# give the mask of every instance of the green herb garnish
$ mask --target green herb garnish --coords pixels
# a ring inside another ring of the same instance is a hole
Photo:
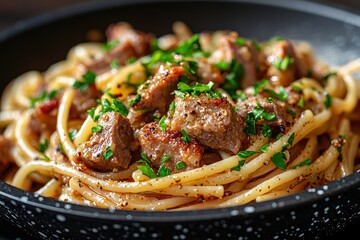
[[[273,65],[278,68],[282,71],[285,71],[288,67],[288,66],[294,62],[294,58],[287,56],[286,55],[284,59],[277,59],[274,63]]]
[[[246,160],[240,160],[238,163],[238,165],[230,169],[236,171],[240,171],[242,166],[245,164]]]
[[[279,168],[284,170],[285,168],[286,170],[286,155],[282,152],[278,152],[274,154],[271,158],[272,162]]]
[[[92,127],[91,131],[94,133],[100,132],[102,130],[103,126],[99,125],[95,125],[97,126]]]
[[[131,100],[128,102],[129,106],[132,106],[139,102],[141,99],[141,95],[140,94],[136,94],[135,98]]]
[[[191,141],[191,139],[188,135],[184,129],[182,129],[181,132],[183,136],[180,138],[186,143],[190,143]]]
[[[186,166],[186,164],[182,161],[180,161],[176,163],[176,169],[180,170],[181,169],[185,168]]]
[[[325,95],[325,99],[324,104],[327,110],[328,109],[331,107],[332,101],[332,96],[329,96],[331,95],[327,92],[325,92],[324,95]]]
[[[260,148],[260,151],[264,153],[266,152],[269,146],[269,144],[270,143],[266,144]]]
[[[305,160],[293,166],[292,165],[292,169],[294,169],[298,167],[303,166],[310,165],[312,162],[312,158],[309,158]]]
[[[245,159],[254,155],[258,153],[259,152],[253,151],[241,151],[236,155],[240,158]]]
[[[39,150],[41,153],[45,153],[45,152],[49,145],[49,141],[46,139],[45,139],[39,143]]]
[[[63,88],[58,88],[49,92],[45,91],[41,92],[40,96],[32,98],[30,98],[30,107],[33,108],[34,108],[37,103],[43,102],[49,100],[55,99],[55,98],[57,95],[62,89]]]
[[[114,48],[119,45],[120,41],[115,39],[116,40],[112,40],[108,42],[107,42],[103,45],[103,49],[104,51],[108,51]]]
[[[163,164],[162,164],[158,170],[157,175],[159,177],[164,177],[170,175],[171,173],[170,169],[168,168]]]
[[[96,75],[96,74],[91,71],[87,71],[82,77],[82,81],[78,80],[73,83],[73,87],[76,88],[77,88],[82,92],[86,91],[90,85],[95,83]]]
[[[74,129],[68,131],[70,139],[73,140],[74,140],[76,135],[78,131]]]
[[[159,123],[159,127],[161,128],[162,132],[166,132],[167,126],[166,122],[165,124],[166,118],[164,115],[160,120]]]
[[[103,158],[103,160],[107,160],[113,156],[114,155],[113,151],[110,146],[108,146],[102,156]]]

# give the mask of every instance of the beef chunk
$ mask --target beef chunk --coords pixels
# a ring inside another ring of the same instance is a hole
[[[119,169],[126,169],[130,163],[131,157],[131,151],[130,146],[133,140],[133,132],[129,120],[118,113],[114,112],[107,112],[99,118],[98,123],[103,128],[98,132],[94,133],[90,138],[90,140],[79,146],[76,152],[74,159],[75,162],[84,164],[88,167],[103,172],[112,171],[116,171]],[[110,150],[113,152],[113,155],[107,159],[104,158],[104,153]]]
[[[206,84],[210,82],[210,81],[214,83],[215,84],[214,86],[215,88],[221,85],[225,82],[225,80],[221,72],[215,65],[211,63],[205,58],[202,58],[197,61],[199,69],[198,68],[197,75],[199,76],[199,80],[198,81],[203,84]]]
[[[86,119],[88,115],[87,110],[97,106],[96,98],[97,99],[101,98],[101,94],[94,84],[90,84],[87,90],[82,92],[78,89],[76,89],[74,99],[70,110],[70,114],[69,118],[72,119]]]
[[[165,65],[161,65],[155,75],[139,87],[138,92],[141,96],[141,100],[132,106],[135,110],[157,110],[164,115],[167,111],[170,104],[174,97],[171,93],[176,89],[181,76],[185,76],[185,69],[181,66],[174,66],[170,67]]]
[[[237,41],[238,37],[236,33],[233,33],[228,35],[222,36],[218,43],[218,47],[213,53],[210,58],[213,62],[217,63],[223,61],[229,63],[234,59],[240,64],[242,64],[244,71],[243,78],[237,80],[241,83],[241,87],[244,88],[251,86],[256,82],[257,78],[257,73],[256,69],[259,64],[259,56],[258,52],[256,48],[251,41],[245,40]]]
[[[177,97],[175,99],[175,110],[171,118],[171,122],[170,126],[173,131],[179,131],[184,130],[191,136],[197,139],[200,143],[213,149],[217,149],[227,151],[235,154],[240,150],[241,143],[244,138],[243,127],[243,121],[235,111],[233,107],[226,98],[209,98],[202,94],[198,96],[186,95],[184,99]]]
[[[265,92],[261,92],[255,96],[250,96],[245,100],[238,100],[236,103],[237,110],[242,119],[246,119],[248,113],[256,108],[263,108],[266,113],[275,114],[276,118],[273,120],[268,121],[262,118],[262,119],[256,121],[256,124],[261,126],[266,124],[270,126],[275,134],[280,133],[285,133],[289,126],[291,126],[294,121],[295,117],[301,113],[301,109],[297,105],[300,99],[300,94],[292,89],[293,88],[289,87],[284,90],[288,93],[287,101],[283,101],[279,99],[273,97]],[[269,97],[272,97],[273,101],[269,101]]]
[[[172,131],[168,129],[164,133],[160,128],[157,122],[153,122],[145,125],[139,132],[139,139],[141,146],[142,152],[145,153],[152,162],[154,166],[158,167],[162,164],[161,161],[164,155],[169,155],[170,159],[165,162],[165,166],[169,168],[173,172],[188,170],[200,167],[203,163],[203,148],[194,138],[191,142],[187,143],[182,140],[182,133],[177,131]],[[178,169],[176,167],[176,163],[181,161],[186,164],[186,168]]]
[[[287,40],[283,40],[279,41],[273,41],[264,48],[265,60],[268,67],[266,77],[270,79],[271,83],[276,86],[282,85],[287,86],[297,79],[301,77],[306,76],[307,72],[307,68],[300,55],[296,50],[292,43]]]
[[[120,65],[125,65],[127,60],[132,57],[138,58],[143,56],[149,54],[151,49],[151,41],[153,37],[142,32],[134,29],[128,24],[124,23],[111,24],[107,29],[107,36],[108,42],[117,41],[117,44],[112,48],[102,57],[93,61],[85,67],[97,74],[100,74],[106,71],[110,70],[110,62],[114,59],[118,61]]]

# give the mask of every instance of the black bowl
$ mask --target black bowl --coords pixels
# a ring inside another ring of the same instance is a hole
[[[108,24],[119,21],[129,21],[134,27],[147,32],[152,32],[159,36],[170,32],[172,23],[177,20],[181,20],[188,24],[195,33],[206,30],[231,29],[237,31],[243,36],[263,40],[268,39],[276,35],[288,38],[306,40],[313,44],[316,55],[334,65],[341,65],[360,56],[360,16],[355,13],[313,3],[296,1],[269,1],[265,0],[176,2],[172,1],[132,1],[103,1],[69,8],[48,14],[18,25],[0,34],[0,77],[2,90],[10,80],[29,70],[46,70],[52,63],[64,59],[69,49],[76,44],[87,40],[86,33],[92,29],[104,30]],[[13,187],[0,181],[0,217],[21,228],[31,236],[44,239],[120,239],[221,239],[318,239],[325,238],[359,220],[360,210],[360,172],[356,172],[340,180],[290,196],[264,202],[235,207],[205,210],[172,212],[115,211],[76,205],[45,198]]]

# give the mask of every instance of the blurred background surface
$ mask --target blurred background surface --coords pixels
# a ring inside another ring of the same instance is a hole
[[[76,4],[79,4],[87,2],[99,2],[103,0],[0,0],[0,30],[8,27],[14,24],[19,21],[23,21],[34,16],[54,10]],[[339,7],[349,7],[353,9],[357,9],[360,13],[360,0],[306,0],[311,1],[323,3],[329,3],[335,5]],[[291,0],[282,0],[285,1],[293,1]]]

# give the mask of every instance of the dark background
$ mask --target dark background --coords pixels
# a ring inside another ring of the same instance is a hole
[[[38,15],[61,8],[77,4],[81,4],[87,2],[99,2],[103,0],[0,0],[0,31],[9,27],[10,27],[18,22],[24,21]],[[20,230],[14,228],[4,221],[0,219],[0,239],[6,240],[15,239],[31,239],[27,236]],[[345,8],[355,11],[359,11],[360,15],[360,0],[316,0],[315,2],[323,3],[333,5],[339,8]],[[354,239],[360,239],[358,234],[360,227],[360,222],[352,224],[332,237],[326,240],[337,240],[345,237],[349,240]],[[287,2],[292,0],[283,0]],[[352,238],[349,236],[355,236]]]

